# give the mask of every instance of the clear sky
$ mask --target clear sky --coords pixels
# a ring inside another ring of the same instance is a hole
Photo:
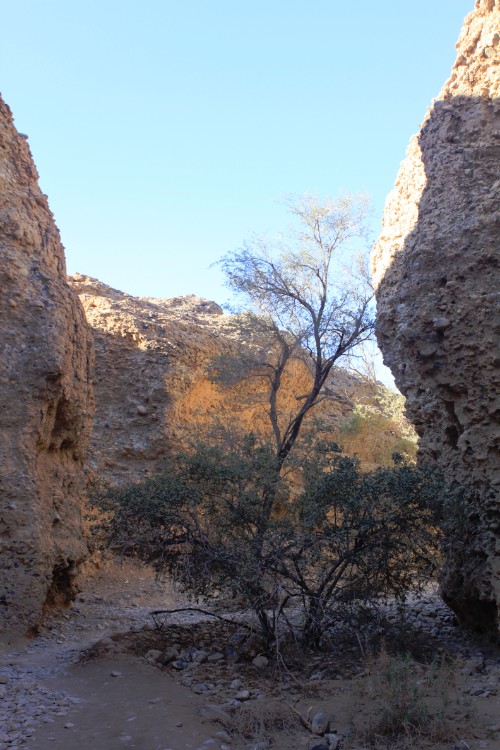
[[[66,249],[68,271],[86,273],[130,294],[163,297],[192,293],[224,302],[228,297],[218,270],[208,267],[224,253],[239,246],[250,233],[283,230],[290,219],[279,201],[282,194],[312,192],[324,196],[346,191],[370,193],[374,203],[373,238],[378,233],[385,196],[391,188],[411,133],[416,132],[429,104],[447,78],[456,55],[454,47],[465,14],[474,8],[473,0],[258,0],[246,3],[235,0],[84,0],[20,0],[2,3],[2,43],[0,47],[0,91],[12,109],[18,129],[26,133]]]

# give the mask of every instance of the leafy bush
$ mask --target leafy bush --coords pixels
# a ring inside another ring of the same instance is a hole
[[[278,618],[286,618],[286,605],[299,602],[304,613],[300,634],[305,645],[317,646],[338,602],[390,594],[403,599],[406,591],[427,581],[436,565],[438,540],[437,523],[442,516],[447,493],[438,473],[402,463],[367,473],[360,472],[359,461],[342,455],[335,444],[318,443],[301,468],[299,480],[277,474],[275,450],[251,435],[226,450],[220,446],[199,446],[191,453],[178,454],[166,473],[143,483],[123,488],[102,489],[94,493],[95,503],[106,513],[105,538],[115,547],[133,554],[152,565],[160,573],[170,573],[193,595],[208,597],[235,595],[245,597],[257,616],[264,635],[271,642]]]

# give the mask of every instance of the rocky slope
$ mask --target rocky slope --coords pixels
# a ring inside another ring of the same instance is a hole
[[[70,284],[80,297],[95,338],[96,364],[94,381],[96,409],[90,452],[90,463],[96,475],[112,482],[136,481],[158,471],[169,452],[205,435],[207,430],[216,428],[228,434],[236,427],[262,433],[269,429],[265,408],[267,404],[263,382],[245,378],[244,369],[232,384],[216,382],[209,373],[210,364],[217,356],[234,356],[241,344],[240,333],[234,327],[234,317],[224,315],[218,304],[191,296],[168,299],[136,298],[113,289],[90,277],[77,274],[70,278]],[[333,398],[322,405],[316,415],[327,419],[333,428],[352,408],[352,399],[370,398],[370,388],[341,370],[336,372]],[[280,407],[282,415],[298,405],[296,398],[307,390],[310,374],[303,362],[294,361],[285,374]]]
[[[25,137],[17,132],[9,109],[0,98],[0,281],[2,293],[0,300],[0,561],[2,570],[0,588],[0,634],[36,627],[43,605],[71,595],[73,573],[86,551],[82,535],[80,501],[83,487],[82,463],[93,409],[91,384],[92,352],[91,333],[78,298],[67,286],[64,252],[46,197],[38,186],[38,176]]]
[[[379,345],[401,391],[407,396],[409,413],[421,437],[421,458],[438,460],[455,484],[467,487],[469,524],[450,552],[442,584],[446,599],[463,619],[483,630],[498,627],[500,598],[500,547],[499,524],[500,450],[499,442],[500,328],[499,302],[500,298],[499,248],[500,238],[500,0],[477,0],[474,11],[467,16],[457,46],[458,55],[450,77],[426,115],[418,135],[413,137],[386,205],[382,231],[373,253],[373,269],[377,288]]]

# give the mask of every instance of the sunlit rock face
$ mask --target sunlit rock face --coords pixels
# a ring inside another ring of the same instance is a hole
[[[161,471],[170,455],[194,442],[226,437],[229,441],[240,431],[266,435],[270,432],[266,380],[248,376],[243,365],[232,383],[222,383],[213,378],[210,368],[215,358],[237,359],[242,343],[233,316],[224,315],[218,304],[191,295],[169,299],[135,297],[114,289],[88,275],[76,274],[70,278],[70,284],[79,296],[94,334],[96,358],[94,381],[96,409],[89,455],[89,468],[96,477],[117,484],[140,481]],[[335,397],[327,400],[306,420],[305,429],[313,428],[314,418],[321,417],[333,431],[352,410],[354,401],[368,402],[373,398],[371,387],[358,378],[342,370],[336,370],[333,386]],[[292,360],[284,373],[278,404],[283,419],[297,408],[298,398],[311,387],[311,373],[302,360]]]
[[[43,606],[67,602],[72,597],[74,572],[86,551],[81,522],[81,505],[83,486],[83,460],[93,409],[90,377],[92,365],[91,332],[77,296],[67,285],[63,247],[45,196],[38,187],[38,176],[25,137],[16,131],[9,108],[0,100],[0,423],[0,637],[33,629],[39,621]]]
[[[392,370],[398,387],[408,399],[408,412],[421,438],[421,461],[435,460],[444,467],[453,483],[467,488],[469,529],[452,542],[442,580],[443,594],[462,619],[480,630],[498,629],[500,597],[500,423],[500,99],[500,0],[478,0],[474,9],[466,18],[457,45],[457,59],[450,77],[426,115],[419,134],[412,138],[386,206],[381,235],[374,248],[372,262],[379,310],[377,336],[386,363]]]

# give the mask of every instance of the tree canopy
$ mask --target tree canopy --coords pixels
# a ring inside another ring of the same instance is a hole
[[[287,236],[278,240],[270,240],[256,236],[237,250],[226,255],[220,262],[227,279],[227,283],[249,312],[246,321],[258,327],[258,334],[265,345],[256,348],[255,368],[265,373],[269,380],[269,414],[276,442],[278,466],[282,465],[298,437],[305,415],[327,395],[326,388],[334,366],[372,335],[374,326],[372,303],[373,293],[366,267],[366,255],[359,251],[359,244],[367,235],[367,200],[365,196],[349,195],[321,203],[309,195],[286,203],[296,222]],[[277,394],[281,386],[284,369],[291,357],[302,358],[311,372],[311,386],[308,392],[302,395],[297,409],[283,426],[280,422],[277,411]]]

